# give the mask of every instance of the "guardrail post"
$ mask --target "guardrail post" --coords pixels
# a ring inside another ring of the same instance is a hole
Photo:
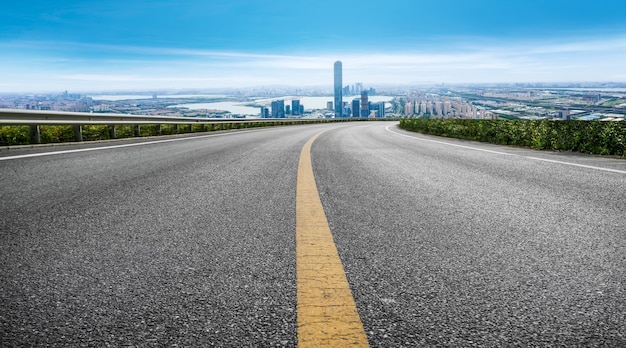
[[[41,136],[40,129],[39,125],[31,125],[30,127],[29,125],[30,141],[30,142],[36,144],[40,144],[41,142]]]
[[[75,141],[80,142],[84,141],[83,140],[82,131],[82,126],[80,125],[73,125],[74,134],[75,138]]]
[[[140,125],[139,124],[135,124],[133,128],[134,128],[134,136],[136,137],[140,137],[141,135]]]
[[[156,127],[156,133],[157,135],[161,135],[162,133],[162,126],[161,124],[157,124]]]
[[[174,126],[174,131],[175,133],[179,133],[179,126],[180,125],[176,124]]]
[[[115,125],[108,125],[109,135],[110,139],[116,139],[116,132]]]

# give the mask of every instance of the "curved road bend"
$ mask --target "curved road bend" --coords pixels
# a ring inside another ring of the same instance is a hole
[[[398,130],[394,123],[365,123],[337,125],[298,126],[237,132],[142,145],[76,152],[73,148],[111,146],[101,144],[0,151],[0,346],[297,346],[296,211],[296,186],[300,153],[307,140],[325,129],[312,145],[310,152],[317,188],[368,341],[371,346],[626,346],[626,218],[626,161],[579,155],[542,152],[425,136]],[[1,158],[60,150],[61,154],[5,159]]]

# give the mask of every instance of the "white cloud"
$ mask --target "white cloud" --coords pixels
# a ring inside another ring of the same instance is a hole
[[[249,86],[275,84],[304,86],[311,85],[331,85],[333,77],[332,67],[335,60],[343,61],[344,83],[364,82],[371,85],[395,83],[401,84],[419,82],[508,82],[555,81],[626,81],[626,75],[621,73],[626,56],[626,36],[562,42],[531,42],[493,43],[477,45],[444,43],[440,49],[427,52],[374,52],[342,53],[316,52],[310,55],[289,55],[188,49],[59,43],[0,43],[0,49],[10,47],[15,54],[0,58],[0,75],[4,77],[0,90],[5,92],[29,89],[71,90],[97,89],[206,88]]]

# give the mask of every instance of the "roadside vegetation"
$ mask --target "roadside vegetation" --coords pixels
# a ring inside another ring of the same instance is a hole
[[[176,125],[170,124],[148,124],[139,126],[139,134],[136,133],[136,125],[118,125],[114,126],[115,139],[131,138],[138,136],[142,137],[153,136],[215,131],[262,127],[304,124],[354,121],[363,121],[363,119],[347,119],[314,119],[303,121],[293,121],[289,120],[264,122],[222,122],[211,124]],[[9,126],[0,126],[0,146],[25,145],[31,144],[30,127],[26,126],[11,125]],[[52,143],[72,142],[76,141],[73,125],[46,126],[42,125],[40,129],[41,144]],[[82,141],[111,140],[112,131],[108,125],[84,125],[82,129]]]
[[[538,149],[561,151],[570,151],[594,154],[624,156],[626,157],[626,122],[569,121],[535,120],[478,120],[456,119],[402,119],[399,126],[406,130],[427,134],[508,145],[522,146]]]
[[[167,124],[159,125],[153,124],[139,126],[139,136],[143,137],[152,136],[214,131],[247,128],[272,126],[292,124],[296,122],[282,121],[275,122],[225,123],[207,124],[179,125]],[[0,126],[0,146],[21,145],[27,145],[31,143],[29,126]],[[56,126],[44,126],[40,126],[41,143],[50,143],[71,142],[75,141],[74,127],[70,125]],[[82,127],[82,136],[84,141],[106,140],[111,139],[111,134],[110,127],[106,125],[87,125]],[[119,139],[135,137],[135,131],[136,129],[134,125],[115,125],[115,138]],[[325,120],[313,120],[311,122],[322,122]]]

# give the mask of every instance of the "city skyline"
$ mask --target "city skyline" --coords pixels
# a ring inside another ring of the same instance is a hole
[[[383,5],[372,1],[347,1],[338,3],[325,0],[297,2],[276,1],[269,4],[245,1],[216,4],[202,1],[176,2],[115,1],[106,2],[38,1],[6,4],[0,14],[0,92],[143,90],[147,89],[234,88],[280,85],[293,86],[332,86],[333,74],[328,67],[338,60],[343,62],[343,84],[362,82],[368,85],[397,84],[542,82],[626,82],[626,23],[622,18],[626,4],[604,1],[592,5],[579,1],[532,1],[509,3],[494,1],[390,1]]]

